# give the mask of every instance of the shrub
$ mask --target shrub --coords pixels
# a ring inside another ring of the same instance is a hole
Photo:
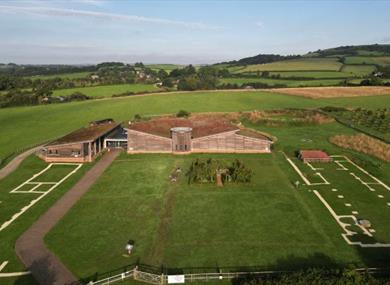
[[[136,94],[136,93],[130,91],[126,92],[117,94],[113,94],[112,97],[121,97],[132,96]]]
[[[137,121],[141,121],[142,120],[142,116],[139,114],[135,114],[134,116],[134,120]]]
[[[190,113],[190,112],[184,110],[180,110],[176,115],[176,117],[189,117]]]

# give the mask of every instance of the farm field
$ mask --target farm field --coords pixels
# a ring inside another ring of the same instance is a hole
[[[378,87],[374,86],[372,87],[323,87],[301,88],[284,88],[272,89],[272,92],[287,94],[312,98],[328,98],[351,97],[349,98],[355,97],[360,98],[358,97],[371,96],[386,95],[390,94],[390,87]]]
[[[390,63],[390,56],[371,57],[357,56],[349,56],[345,58],[345,64],[366,64],[373,65],[371,64],[384,65],[389,65]]]
[[[73,73],[68,73],[52,75],[39,75],[26,77],[34,80],[39,79],[43,80],[48,79],[58,78],[67,79],[75,79],[88,77],[91,73],[92,72],[77,72]]]
[[[149,68],[154,69],[152,70],[158,71],[162,69],[169,73],[171,71],[175,69],[181,68],[185,67],[183,65],[169,64],[147,64],[146,66]]]
[[[246,67],[237,71],[239,73],[247,72],[266,71],[338,71],[342,65],[337,58],[304,58],[302,59],[298,59],[288,60],[276,62],[265,64],[261,64],[249,65]]]
[[[270,72],[271,76],[275,75],[279,75],[281,78],[290,77],[308,78],[323,79],[345,78],[351,77],[351,74],[346,72],[334,71],[281,71],[277,72]]]
[[[328,105],[351,107],[379,108],[390,104],[390,96],[381,96],[379,101],[375,96],[367,97],[345,98],[314,99],[260,91],[249,92],[241,91],[233,92],[222,91],[214,92],[171,93],[137,97],[97,100],[70,103],[0,109],[0,121],[2,125],[0,132],[0,158],[3,159],[21,149],[56,138],[84,126],[90,121],[99,119],[103,117],[111,117],[118,121],[128,120],[138,113],[143,115],[175,113],[182,109],[192,112],[227,112],[253,110],[291,108],[315,108]],[[24,136],[19,135],[24,132]]]
[[[340,70],[344,73],[346,73],[355,76],[365,76],[369,75],[376,70],[376,67],[373,65],[343,65],[342,69]]]
[[[286,85],[288,87],[299,87],[322,86],[331,86],[340,84],[342,81],[342,79],[329,79],[307,80],[293,80],[283,79],[261,78],[252,78],[242,77],[240,78],[226,78],[220,79],[220,83],[227,83],[241,85],[248,83],[264,83],[270,86],[274,86],[280,84]]]
[[[158,91],[159,88],[152,84],[119,84],[117,85],[107,85],[88,87],[82,87],[65,89],[55,90],[53,92],[53,96],[67,96],[72,94],[76,92],[80,92],[88,96],[93,97],[99,98],[104,97],[111,97],[112,95],[119,94],[127,92],[135,92],[133,93],[142,92],[147,92]]]

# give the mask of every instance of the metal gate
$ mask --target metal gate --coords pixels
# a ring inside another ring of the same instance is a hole
[[[165,277],[163,274],[161,275],[154,274],[146,272],[138,271],[140,270],[135,269],[133,273],[133,277],[135,281],[136,280],[152,284],[159,284],[159,285],[167,283],[165,281]]]

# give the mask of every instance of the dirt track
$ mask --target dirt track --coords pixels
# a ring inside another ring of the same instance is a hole
[[[32,274],[39,284],[44,285],[55,285],[78,284],[78,278],[74,276],[56,256],[48,249],[44,243],[44,237],[71,208],[88,190],[99,177],[121,152],[117,150],[105,153],[99,162],[94,166],[61,198],[28,229],[16,242],[15,248],[17,254],[27,268]]]

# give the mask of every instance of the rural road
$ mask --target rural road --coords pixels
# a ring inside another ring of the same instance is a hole
[[[18,155],[13,159],[6,165],[2,168],[0,170],[0,179],[4,178],[15,170],[25,158],[39,150],[42,146],[37,146],[22,153]]]
[[[100,160],[61,198],[52,206],[21,236],[18,239],[15,246],[17,255],[26,267],[32,274],[39,284],[44,285],[55,285],[78,284],[78,278],[72,274],[51,251],[49,251],[44,242],[44,237],[71,208],[88,190],[99,177],[120,153],[119,149],[114,151],[106,152]]]

